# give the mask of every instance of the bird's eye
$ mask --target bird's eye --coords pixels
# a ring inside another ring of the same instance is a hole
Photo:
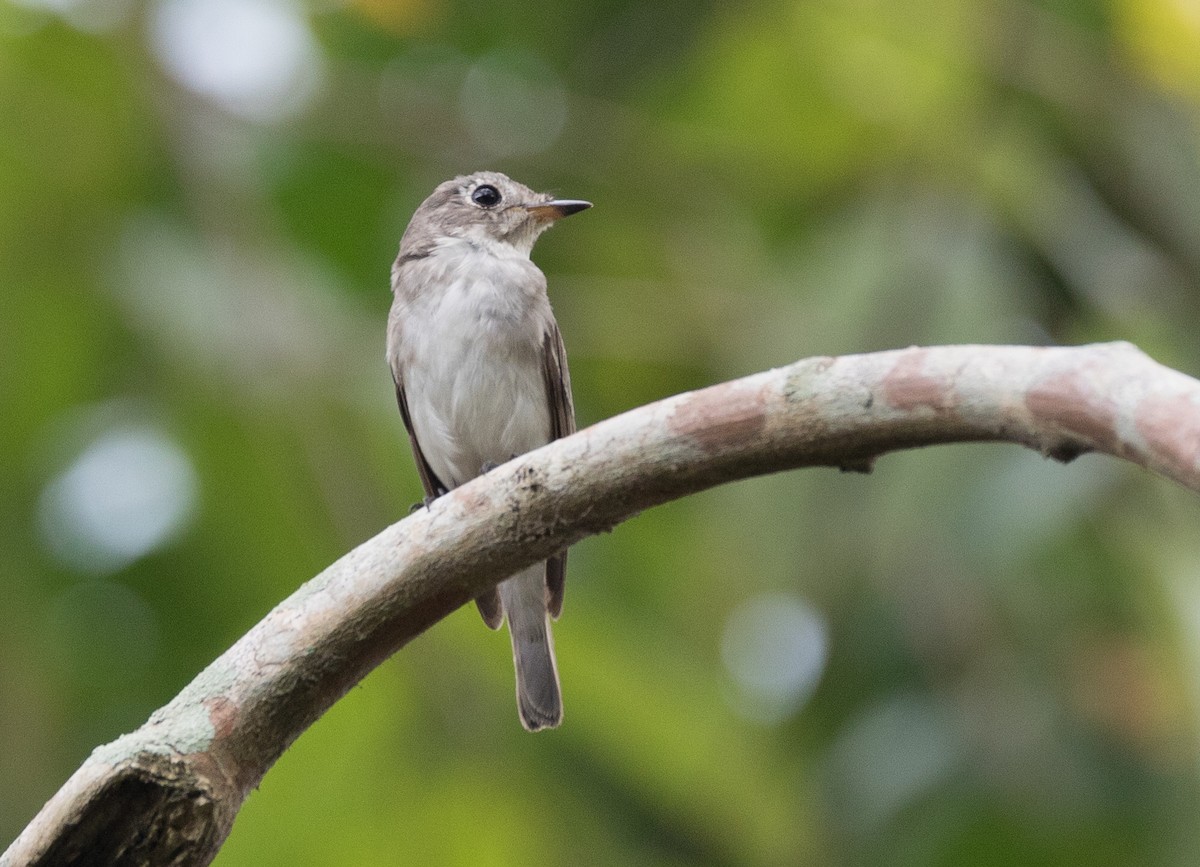
[[[474,203],[485,208],[493,207],[501,201],[501,193],[493,186],[484,184],[478,187],[471,193],[471,198]]]

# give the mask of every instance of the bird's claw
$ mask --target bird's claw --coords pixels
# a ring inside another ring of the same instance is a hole
[[[413,504],[410,508],[410,514],[415,512],[423,507],[428,509],[437,498],[447,492],[443,490],[439,490],[438,494],[434,495],[426,495],[421,502]]]

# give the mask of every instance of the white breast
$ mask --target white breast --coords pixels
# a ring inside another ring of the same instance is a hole
[[[423,266],[406,279],[441,281],[442,291],[422,289],[400,311],[399,355],[411,418],[424,455],[439,478],[451,488],[479,475],[485,463],[498,464],[550,441],[550,415],[542,367],[542,342],[551,315],[542,276],[525,256],[499,256],[460,243],[413,264]]]

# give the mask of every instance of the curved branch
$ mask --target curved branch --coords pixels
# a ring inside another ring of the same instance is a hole
[[[503,577],[648,508],[732,480],[816,464],[865,471],[880,454],[906,448],[962,441],[1011,441],[1065,461],[1091,449],[1123,458],[1200,492],[1200,382],[1157,364],[1131,345],[1118,343],[1069,348],[961,346],[911,349],[835,358],[814,358],[635,409],[512,461],[441,498],[354,549],[285,600],[136,731],[96,750],[1,857],[3,867],[71,863],[71,853],[87,853],[87,863],[206,864],[216,855],[245,796],[293,740],[368,672],[418,634]]]

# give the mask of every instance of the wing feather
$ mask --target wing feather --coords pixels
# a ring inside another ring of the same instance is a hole
[[[557,324],[552,321],[543,339],[543,369],[549,404],[551,425],[551,440],[575,433],[575,420],[568,365],[563,339]],[[546,569],[547,608],[552,618],[557,619],[561,613],[564,599],[567,552],[565,550],[547,560]]]

